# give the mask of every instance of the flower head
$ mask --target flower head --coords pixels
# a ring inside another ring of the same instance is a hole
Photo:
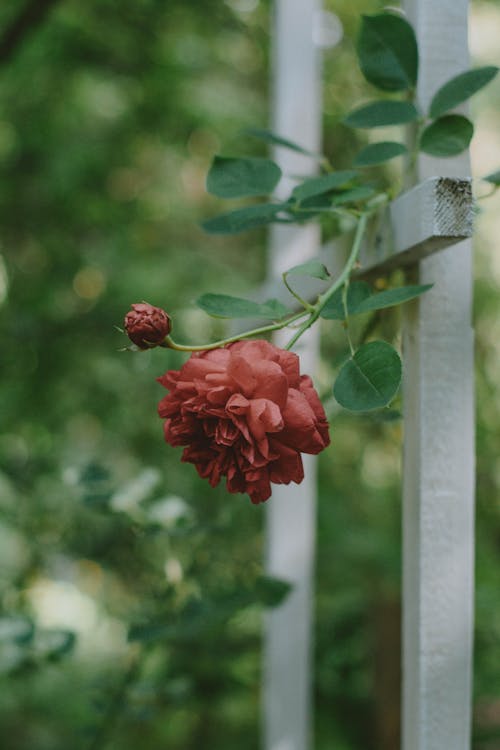
[[[207,479],[214,487],[225,476],[228,492],[247,492],[253,504],[263,502],[271,496],[271,483],[285,484],[302,481],[304,475],[301,453],[317,454],[329,444],[329,431],[324,410],[309,376],[300,374],[298,356],[262,340],[236,342],[226,347],[193,354],[179,371],[170,370],[157,380],[170,391],[159,403],[159,416],[165,419],[164,432],[166,441],[173,446],[185,446],[181,460],[194,464],[200,476]]]
[[[142,349],[148,349],[152,345],[160,344],[170,332],[171,328],[170,318],[164,310],[144,302],[131,305],[132,310],[127,313],[124,319],[124,327],[131,341]]]

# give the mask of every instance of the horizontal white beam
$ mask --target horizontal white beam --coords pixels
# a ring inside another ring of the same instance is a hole
[[[438,251],[473,236],[474,205],[471,178],[431,177],[404,193],[395,200],[371,222],[366,240],[360,254],[360,268],[357,275],[362,276],[377,273],[383,274],[397,268],[409,266]],[[325,243],[318,252],[318,256],[334,276],[342,267],[342,257],[349,249],[344,240]],[[261,299],[277,298],[292,307],[295,302],[281,281],[271,279],[261,286],[257,297]],[[304,299],[314,300],[329,284],[303,275],[296,283]],[[300,261],[295,245],[300,249],[300,235],[290,236],[289,259],[288,267]]]
[[[474,215],[471,180],[445,177],[431,177],[404,193],[390,204],[387,210],[378,217],[373,224],[367,241],[360,254],[361,275],[375,271],[382,273],[397,268],[413,264],[442,249],[472,236]]]

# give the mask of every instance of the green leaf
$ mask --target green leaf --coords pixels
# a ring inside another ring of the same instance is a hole
[[[299,153],[320,158],[322,158],[322,156],[308,150],[301,146],[266,129],[251,128],[243,131],[244,133],[255,137],[265,142],[275,145],[284,147]]]
[[[401,360],[395,349],[387,343],[382,341],[374,341],[361,346],[349,360],[343,366],[335,382],[333,391],[336,399],[341,406],[352,411],[368,411],[386,406],[394,397],[400,386],[402,371]]]
[[[36,631],[34,645],[34,649],[37,654],[48,659],[56,659],[71,652],[76,644],[76,634],[72,631],[61,629],[44,629]]]
[[[332,207],[343,205],[347,203],[356,203],[367,199],[373,196],[377,192],[374,188],[367,186],[360,186],[346,190],[320,195],[313,196],[302,201],[299,206],[291,206],[288,210],[299,217],[303,215],[306,209],[311,212],[331,211]]]
[[[303,223],[320,214],[323,213],[331,212],[331,195],[327,194],[314,196],[294,205],[290,204],[287,208],[287,212],[291,215],[293,221],[297,223]]]
[[[362,149],[357,155],[354,161],[354,165],[360,167],[365,167],[377,165],[396,157],[406,153],[407,149],[405,145],[397,142],[377,142],[369,145]]]
[[[273,299],[261,304],[247,299],[220,294],[214,294],[208,293],[203,295],[196,300],[196,305],[210,315],[214,317],[227,318],[263,318],[272,320],[280,318],[289,312],[286,307],[277,300]]]
[[[234,198],[265,195],[270,194],[280,179],[282,172],[278,165],[269,159],[259,158],[235,158],[216,156],[208,173],[206,185],[208,192],[223,198]]]
[[[109,470],[97,462],[91,461],[84,466],[81,471],[78,479],[79,483],[85,486],[92,486],[99,483],[108,481],[110,478],[110,474]]]
[[[156,622],[145,624],[135,624],[130,626],[128,632],[128,641],[131,642],[139,641],[147,643],[155,641],[160,639],[165,640],[176,635],[178,630],[174,625]]]
[[[368,186],[359,186],[354,188],[328,194],[313,196],[304,200],[300,203],[300,207],[293,207],[289,209],[292,214],[295,213],[299,217],[305,213],[303,209],[308,209],[311,213],[324,211],[328,212],[333,207],[339,206],[348,203],[354,203],[365,200],[373,196],[377,191]]]
[[[271,320],[279,320],[292,312],[282,303],[278,299],[272,298],[259,305],[261,313],[258,317],[265,318]]]
[[[433,287],[432,283],[424,285],[413,285],[386,290],[369,296],[363,300],[360,301],[356,309],[354,310],[354,314],[367,312],[385,308],[400,304],[415,298],[421,295]]]
[[[30,642],[34,633],[34,626],[32,621],[25,617],[16,615],[11,616],[7,615],[0,618],[0,643],[4,641],[12,641],[21,645]]]
[[[97,462],[91,461],[82,468],[78,480],[80,486],[82,491],[82,499],[85,504],[96,509],[105,510],[109,504],[112,494],[111,476],[108,470],[103,466]]]
[[[258,605],[272,607],[279,605],[291,591],[292,585],[286,581],[277,578],[266,576],[259,576],[250,586],[246,587],[239,586],[214,600],[197,602],[189,601],[180,616],[168,617],[167,621],[158,620],[133,624],[128,630],[128,641],[134,641],[153,642],[159,640],[173,640],[183,642],[199,639],[204,632],[216,630],[224,625],[233,614],[249,606]]]
[[[277,215],[284,207],[280,204],[258,204],[239,209],[219,215],[202,223],[202,227],[208,232],[214,234],[234,234],[247,230],[263,226],[277,220]]]
[[[488,182],[494,185],[499,186],[500,184],[500,170],[498,170],[482,178],[483,180]]]
[[[291,205],[289,210],[293,213],[298,212],[299,217],[304,209],[309,209],[313,210],[317,209],[322,210],[330,209],[332,199],[331,194],[325,193],[326,194],[315,195],[301,201],[299,205]]]
[[[343,122],[347,125],[354,128],[374,128],[383,126],[403,124],[415,121],[419,118],[419,114],[415,106],[408,102],[384,100],[379,100],[356,109],[347,115]]]
[[[334,196],[331,202],[331,206],[335,207],[347,203],[357,202],[365,200],[373,196],[376,192],[376,190],[368,186],[361,186],[350,190],[346,191]]]
[[[432,99],[429,111],[430,117],[435,118],[456,107],[467,100],[478,91],[490,82],[497,74],[499,69],[495,66],[487,66],[468,71],[456,76],[443,85],[437,92]]]
[[[347,306],[349,315],[354,314],[362,301],[371,296],[371,288],[366,282],[360,281],[355,281],[350,283],[347,294]],[[330,298],[321,312],[321,317],[326,319],[341,320],[345,320],[344,308],[342,298],[342,286]]]
[[[208,314],[214,317],[229,318],[237,318],[254,317],[258,313],[260,308],[259,304],[253,301],[227,295],[207,293],[199,297],[196,301],[196,305]]]
[[[335,172],[319,177],[308,179],[293,189],[292,193],[292,197],[299,201],[307,199],[314,196],[323,194],[335,189],[340,188],[349,183],[357,176],[356,171],[343,171]]]
[[[349,315],[360,314],[397,305],[417,297],[429,290],[434,285],[414,285],[396,288],[373,294],[369,285],[365,282],[355,281],[348,286],[347,303]],[[342,300],[342,288],[334,293],[321,312],[321,317],[328,319],[344,320],[345,316]]]
[[[320,261],[316,259],[312,259],[302,264],[293,267],[286,271],[286,275],[293,273],[306,275],[323,280],[328,280],[331,276],[325,265]]]
[[[255,596],[260,603],[268,607],[273,607],[277,606],[283,602],[291,591],[292,586],[289,582],[276,578],[268,576],[260,576],[255,583]]]
[[[420,150],[428,154],[439,157],[448,157],[456,155],[467,149],[472,138],[473,134],[473,125],[466,117],[459,115],[446,115],[436,120],[426,127],[421,136],[419,146]]]
[[[360,67],[363,74],[368,81],[382,90],[393,91],[407,90],[414,87],[417,81],[418,67],[418,52],[415,34],[410,24],[401,16],[389,13],[383,13],[372,16],[363,15],[360,32],[357,43],[357,51]]]

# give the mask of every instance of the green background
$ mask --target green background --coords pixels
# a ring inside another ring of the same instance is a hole
[[[7,750],[195,750],[254,750],[259,744],[262,604],[280,600],[281,587],[262,580],[263,507],[252,507],[247,498],[212,489],[164,443],[155,405],[163,394],[155,378],[184,359],[172,351],[119,352],[126,339],[116,329],[132,302],[146,300],[169,310],[178,340],[206,340],[225,331],[192,304],[203,291],[244,295],[265,277],[265,233],[258,231],[224,239],[204,234],[198,223],[228,206],[205,193],[205,176],[214,153],[265,155],[265,146],[240,134],[242,128],[267,126],[270,30],[269,3],[246,0],[59,0],[39,25],[28,28],[10,52],[1,43],[24,4],[6,3],[0,9],[0,376],[0,745]],[[332,445],[320,460],[316,613],[315,750],[396,750],[398,742],[400,579],[400,422],[380,423],[333,409]],[[478,446],[477,568],[474,750],[494,750],[500,746],[500,602],[499,597],[500,529],[499,483],[500,405],[497,334],[499,270],[495,270],[491,200],[479,231],[476,290]],[[346,37],[325,56],[325,149],[339,168],[347,167],[366,137],[338,124],[347,111],[375,94],[354,67],[354,39],[360,13],[377,11],[382,4],[368,0],[331,0],[326,5],[342,19]],[[338,322],[324,321],[323,355],[317,387],[328,390],[344,350]],[[488,146],[500,104],[500,89],[495,84],[477,99],[476,111]],[[398,317],[390,310],[381,314],[380,334],[397,339]],[[476,3],[475,12],[500,24],[498,3]],[[485,172],[499,168],[500,144],[489,149]]]

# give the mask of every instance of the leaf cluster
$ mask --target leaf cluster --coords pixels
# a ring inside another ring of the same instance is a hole
[[[443,83],[435,93],[426,111],[422,111],[416,100],[419,60],[417,40],[413,29],[403,16],[387,12],[362,17],[356,48],[360,70],[369,83],[391,97],[373,100],[354,109],[344,117],[343,123],[350,128],[370,130],[390,126],[414,125],[417,130],[416,149],[424,153],[441,158],[456,156],[469,146],[474,130],[472,121],[455,110],[494,79],[499,69],[493,65],[466,71]],[[287,199],[238,208],[204,222],[205,231],[216,234],[232,234],[274,223],[302,222],[325,214],[331,214],[342,207],[362,208],[376,193],[372,185],[365,183],[363,170],[385,163],[399,156],[410,156],[406,143],[391,141],[376,141],[365,146],[354,157],[351,170],[334,171],[325,155],[313,153],[300,145],[267,130],[252,128],[245,132],[271,145],[293,150],[317,160],[324,172],[320,177],[307,178],[296,185]],[[220,198],[264,197],[272,195],[282,176],[281,168],[271,159],[248,157],[226,157],[217,155],[214,159],[207,178],[207,191]],[[488,180],[496,185],[494,173]]]
[[[357,44],[358,59],[362,73],[371,84],[382,91],[402,93],[405,100],[384,99],[375,101],[354,110],[344,120],[345,124],[357,128],[375,128],[390,125],[418,124],[417,146],[420,151],[436,157],[449,157],[457,155],[467,148],[473,136],[474,126],[466,116],[453,112],[493,79],[499,71],[496,66],[487,66],[466,71],[445,82],[434,94],[427,111],[421,111],[414,100],[418,79],[418,45],[412,26],[401,16],[390,13],[384,13],[371,16],[363,16]],[[384,161],[406,152],[404,144],[390,144],[382,142],[367,146],[368,158],[364,150],[357,158],[359,166],[368,166],[374,163],[377,155]]]

